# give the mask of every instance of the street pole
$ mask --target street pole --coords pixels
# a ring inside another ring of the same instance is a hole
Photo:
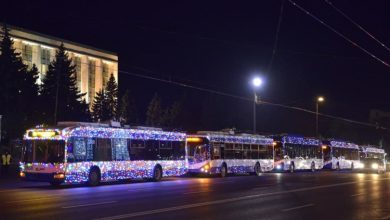
[[[255,135],[256,131],[256,106],[257,98],[256,93],[254,90],[254,95],[253,110],[253,132]]]
[[[318,120],[319,108],[319,104],[317,100],[316,103],[316,137],[318,137]]]

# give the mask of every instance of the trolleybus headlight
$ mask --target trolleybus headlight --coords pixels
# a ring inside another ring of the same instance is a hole
[[[280,164],[276,166],[276,170],[277,168],[278,170],[282,168]]]
[[[206,172],[206,173],[209,171],[210,167],[210,166],[211,165],[207,164],[205,165],[201,168],[201,172]]]
[[[371,166],[372,169],[378,169],[379,165],[377,163],[373,163]]]
[[[25,177],[25,173],[24,172],[20,172],[20,177]]]
[[[64,179],[65,177],[66,176],[62,173],[59,173],[54,175],[54,179]]]

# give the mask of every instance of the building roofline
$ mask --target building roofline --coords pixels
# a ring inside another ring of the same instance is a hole
[[[73,44],[73,45],[89,49],[116,56],[118,56],[118,54],[114,52],[97,48],[95,47],[79,43],[73,41],[67,40],[49,35],[40,33],[35,31],[33,31],[23,28],[7,24],[6,23],[8,29],[12,30],[12,29],[24,32],[42,37],[65,43],[69,44]]]

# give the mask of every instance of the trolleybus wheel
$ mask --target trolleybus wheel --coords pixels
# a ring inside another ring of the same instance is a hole
[[[227,168],[226,164],[222,164],[221,168],[221,172],[220,175],[222,178],[226,177],[227,173]]]
[[[289,169],[290,173],[293,173],[295,171],[295,167],[294,163],[291,163]]]
[[[311,171],[314,172],[315,172],[315,163],[313,161],[311,164]]]
[[[156,165],[153,171],[153,181],[157,181],[156,182],[161,180],[162,178],[162,169],[160,165]]]
[[[260,176],[261,174],[261,168],[260,163],[257,162],[255,165],[254,169],[255,173],[255,175]]]
[[[88,176],[88,185],[92,186],[96,186],[99,185],[101,179],[101,175],[100,170],[98,167],[95,166],[91,168]]]

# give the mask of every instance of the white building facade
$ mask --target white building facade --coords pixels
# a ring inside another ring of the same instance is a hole
[[[113,74],[118,84],[118,58],[117,54],[88,46],[61,39],[34,32],[16,27],[8,26],[10,31],[10,35],[14,42],[14,47],[18,53],[20,53],[24,63],[31,68],[34,63],[40,72],[38,82],[41,83],[48,69],[49,64],[55,57],[56,51],[62,42],[69,56],[76,67],[76,72],[77,86],[82,93],[86,93],[85,99],[88,104],[92,102],[96,93],[105,86],[111,74]],[[3,36],[2,30],[0,30],[0,35]]]

